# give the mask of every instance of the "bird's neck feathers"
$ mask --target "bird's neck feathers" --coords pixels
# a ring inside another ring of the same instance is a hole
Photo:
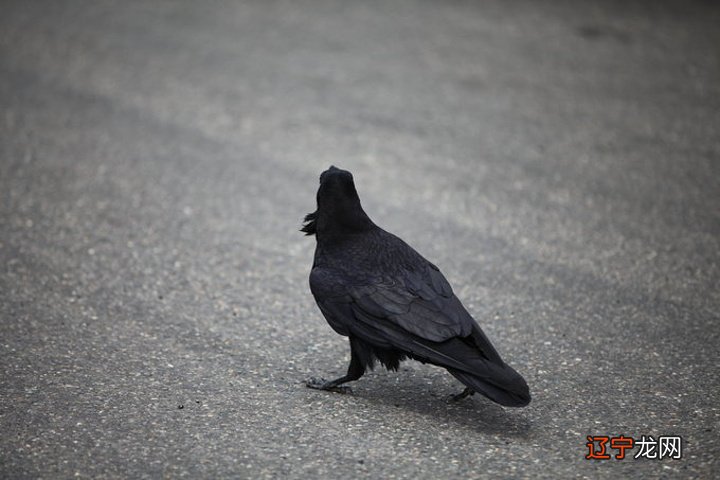
[[[320,207],[314,212],[307,214],[304,219],[304,224],[301,231],[308,235],[316,235],[320,241],[321,237],[330,236],[362,233],[371,230],[375,225],[362,209],[359,204],[354,205],[336,205],[326,208]]]
[[[317,232],[317,218],[318,214],[316,210],[316,212],[309,213],[305,216],[304,221],[304,226],[299,230],[307,235],[315,235]]]

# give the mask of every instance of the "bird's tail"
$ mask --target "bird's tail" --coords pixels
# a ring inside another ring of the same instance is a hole
[[[424,350],[421,354],[432,363],[443,366],[461,382],[473,390],[504,406],[519,407],[529,405],[531,398],[528,386],[524,378],[511,367],[504,363],[482,331],[477,326],[469,337],[461,338],[456,337],[443,342],[435,343],[422,340],[414,344],[423,344]]]
[[[352,325],[355,335],[378,347],[390,349],[400,349],[406,355],[417,360],[444,367],[461,382],[473,390],[504,406],[520,407],[529,404],[531,397],[528,386],[523,377],[511,367],[504,363],[495,349],[479,327],[475,325],[468,337],[455,337],[439,342],[408,334],[408,332],[389,323],[384,324],[381,332],[369,322],[360,321]],[[362,312],[354,311],[356,318],[361,320],[365,317]]]
[[[531,400],[529,388],[524,378],[511,367],[504,363],[482,330],[475,324],[470,337],[465,338],[463,342],[453,348],[454,353],[463,361],[464,365],[480,367],[476,369],[470,368],[448,368],[449,372],[464,384],[479,393],[504,406],[521,407],[528,405]],[[469,351],[465,347],[466,345],[471,347]],[[481,351],[481,356],[476,355]]]
[[[449,372],[465,385],[475,391],[484,395],[494,401],[502,405],[510,407],[522,407],[528,405],[532,399],[527,384],[522,376],[505,364],[503,368],[490,378],[477,376],[458,369],[448,368]]]

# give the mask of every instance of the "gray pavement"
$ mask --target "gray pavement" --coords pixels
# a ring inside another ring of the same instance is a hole
[[[711,2],[415,1],[387,2],[107,2],[2,2],[0,33],[0,478],[626,478],[712,478],[720,471],[718,348],[720,333],[720,8]],[[408,361],[398,373],[375,371],[354,384],[354,395],[327,394],[303,387],[306,377],[341,375],[349,358],[347,343],[325,324],[306,286],[315,241],[298,233],[302,215],[313,210],[318,173],[331,164],[353,171],[364,206],[376,223],[401,236],[440,267],[506,359],[527,378],[535,399],[527,409],[504,409],[480,397],[449,405],[445,397],[461,388],[444,370]],[[682,460],[585,460],[587,435],[683,435]]]

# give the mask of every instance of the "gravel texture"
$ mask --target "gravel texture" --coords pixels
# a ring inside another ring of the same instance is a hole
[[[0,24],[0,478],[626,478],[713,478],[720,471],[718,346],[720,339],[720,8],[713,2],[409,1],[386,2],[4,1]],[[330,329],[315,306],[307,282],[315,241],[297,232],[304,214],[314,209],[318,174],[331,164],[353,171],[366,211],[380,225],[402,237],[441,268],[504,357],[526,377],[535,398],[527,409],[505,409],[477,396],[454,405],[445,400],[462,387],[442,369],[407,361],[398,373],[375,371],[354,384],[353,395],[329,394],[304,388],[306,377],[342,375],[349,357],[347,342]],[[587,435],[683,435],[682,460],[585,460]]]

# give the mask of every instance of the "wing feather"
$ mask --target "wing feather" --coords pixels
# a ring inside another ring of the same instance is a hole
[[[477,325],[454,294],[446,279],[432,264],[427,264],[424,268],[417,270],[402,270],[393,277],[387,276],[373,279],[348,277],[335,270],[315,267],[310,274],[311,289],[318,302],[352,302],[355,310],[364,313],[363,320],[373,325],[392,324],[407,332],[430,341],[439,342],[458,336],[467,337]],[[350,324],[353,319],[346,319]],[[326,306],[326,311],[332,307]]]

